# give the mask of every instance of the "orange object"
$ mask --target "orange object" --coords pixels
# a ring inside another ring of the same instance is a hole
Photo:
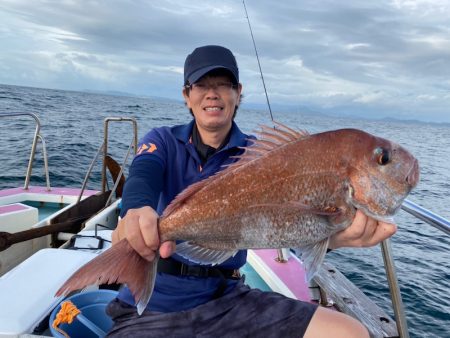
[[[54,321],[53,320],[52,327],[54,328],[59,332],[63,334],[65,337],[69,337],[69,335],[57,326],[61,324],[71,324],[76,317],[77,315],[81,313],[79,309],[70,301],[65,301],[61,304],[61,308],[60,310],[57,314]]]

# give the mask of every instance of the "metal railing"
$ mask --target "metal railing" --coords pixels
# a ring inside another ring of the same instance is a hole
[[[78,197],[77,204],[81,199],[84,191],[87,185],[90,175],[99,155],[103,152],[102,175],[102,192],[106,191],[107,182],[106,173],[106,160],[108,148],[108,141],[109,133],[108,135],[109,125],[110,122],[131,122],[133,126],[133,137],[131,142],[128,148],[124,161],[120,167],[120,171],[114,183],[114,186],[107,201],[106,200],[105,206],[108,206],[110,203],[113,195],[119,184],[121,178],[123,174],[124,169],[127,162],[132,149],[134,149],[134,153],[136,153],[137,147],[137,121],[133,118],[111,117],[107,117],[104,121],[104,139],[92,161],[85,176],[80,193]]]
[[[448,235],[450,235],[450,221],[422,207],[415,203],[408,200],[405,200],[403,203],[401,208],[408,213],[440,230],[444,232]]]
[[[394,263],[390,239],[387,239],[380,244],[387,277],[396,324],[399,337],[404,338],[408,338],[409,336],[408,328],[399,286]],[[401,209],[417,218],[449,235],[450,235],[450,221],[438,215],[415,203],[408,200],[404,200]],[[320,288],[320,296],[322,305],[326,304],[329,300],[324,289]],[[274,260],[281,262],[286,259],[281,250],[278,250],[278,257]]]
[[[39,118],[33,113],[25,113],[17,112],[15,113],[0,113],[0,118],[12,117],[21,116],[30,116],[34,119],[36,123],[36,127],[33,139],[31,151],[29,160],[25,179],[24,188],[26,190],[28,189],[31,177],[32,171],[36,150],[38,140],[42,141],[41,142],[43,151],[44,167],[46,178],[47,191],[51,191],[50,183],[48,165],[46,146],[45,141],[43,137],[40,133],[41,124]]]
[[[397,276],[394,263],[390,241],[390,239],[386,239],[380,244],[389,287],[394,314],[398,333],[400,338],[409,338],[408,328],[405,313]]]
[[[130,145],[129,150],[123,164],[122,163],[121,170],[119,176],[116,181],[119,181],[123,172],[123,169],[128,158],[129,153],[132,146],[134,143],[134,152],[138,151],[137,150],[137,145],[138,141],[137,136],[137,121],[133,118],[113,117],[109,117],[104,120],[104,141],[103,146],[104,144],[103,150],[104,154],[103,158],[102,177],[102,191],[104,192],[106,189],[106,182],[107,184],[106,175],[106,159],[108,151],[108,138],[109,122],[131,122],[133,126],[133,139]]]
[[[104,143],[102,143],[93,159],[92,160],[90,165],[88,169],[84,179],[82,185],[80,192],[78,196],[76,204],[77,204],[80,202],[86,188],[87,184],[88,181],[94,166],[97,161],[98,157],[104,148]]]
[[[392,254],[392,251],[389,238],[381,243],[381,247],[391,296],[398,331],[400,338],[408,338],[409,336],[407,324],[399,286]],[[432,226],[444,232],[448,235],[450,235],[450,221],[422,207],[415,203],[408,200],[405,200],[402,205],[401,209]]]

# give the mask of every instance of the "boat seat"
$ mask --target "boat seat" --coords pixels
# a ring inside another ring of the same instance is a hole
[[[55,293],[64,282],[81,266],[96,256],[96,254],[79,250],[49,249],[42,249],[30,257],[0,278],[0,335],[10,336],[28,333],[32,333],[34,329],[50,312],[64,297],[54,297]]]

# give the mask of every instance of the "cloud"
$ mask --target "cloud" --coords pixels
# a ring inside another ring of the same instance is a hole
[[[363,94],[354,99],[353,101],[359,103],[369,103],[379,101],[385,97],[385,94],[384,94],[380,92],[371,92],[373,93],[369,93]]]
[[[377,104],[421,116],[431,101],[436,114],[445,119],[448,114],[450,83],[450,23],[448,19],[450,4],[447,0],[417,1],[384,0],[375,2],[347,1],[278,1],[259,0],[246,3],[270,97],[274,102],[328,108],[336,108],[354,104],[359,109],[371,109]],[[238,59],[247,102],[265,103],[265,97],[242,2],[213,0],[194,2],[168,0],[152,1],[53,1],[35,0],[32,7],[26,0],[3,0],[0,5],[0,41],[2,45],[0,83],[5,83],[67,89],[101,89],[180,98],[184,59],[196,46],[207,44],[220,44],[231,48]]]

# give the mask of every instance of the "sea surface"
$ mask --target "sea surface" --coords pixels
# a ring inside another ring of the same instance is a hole
[[[0,85],[0,113],[17,112],[35,113],[42,122],[40,134],[45,138],[52,186],[80,187],[90,164],[103,140],[103,125],[105,117],[134,117],[138,123],[138,136],[142,137],[150,128],[189,122],[191,116],[182,102],[159,99],[105,95],[89,93]],[[391,241],[401,290],[411,337],[450,337],[450,237],[402,211],[397,216],[398,231]],[[329,117],[321,115],[304,114],[300,111],[282,112],[274,111],[275,119],[294,128],[307,130],[311,133],[340,128],[358,128],[389,139],[403,145],[418,158],[421,169],[421,182],[408,198],[450,220],[450,125],[415,122],[383,121]],[[373,300],[393,317],[380,246],[371,248],[357,249],[339,249],[328,254],[326,258],[365,292]],[[0,188],[23,186],[35,126],[33,118],[26,117],[0,118]],[[109,151],[118,162],[122,162],[132,139],[131,123],[113,123],[109,129]],[[245,103],[238,113],[236,120],[244,132],[257,130],[259,124],[271,124],[268,112],[245,109]],[[31,181],[32,185],[45,184],[42,147],[39,143]],[[88,185],[92,189],[100,189],[100,164],[96,164]]]

